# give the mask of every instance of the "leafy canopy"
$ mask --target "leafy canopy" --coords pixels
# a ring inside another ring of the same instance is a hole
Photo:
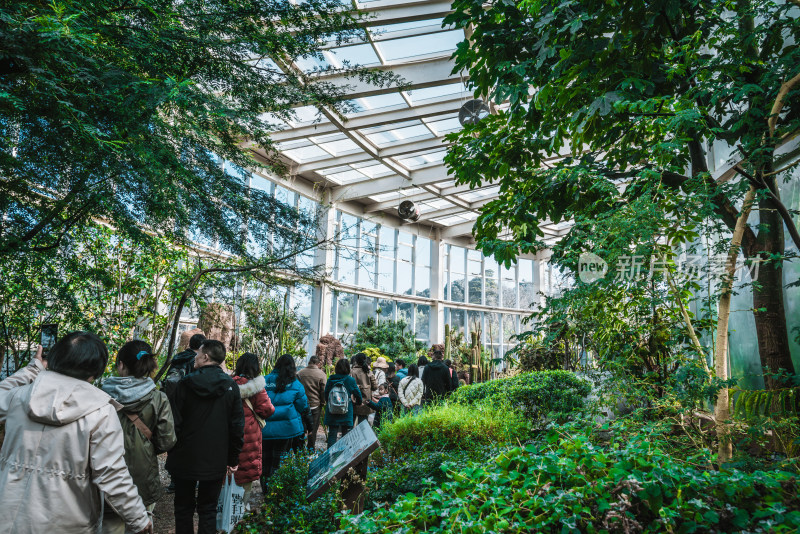
[[[338,101],[348,89],[326,81],[325,73],[304,73],[291,66],[296,59],[320,55],[319,44],[353,38],[358,17],[338,0],[307,0],[298,3],[276,0],[117,0],[36,2],[28,1],[5,3],[0,10],[0,232],[0,252],[55,248],[68,229],[93,217],[105,219],[121,230],[145,239],[144,229],[179,240],[216,240],[223,250],[244,256],[260,256],[266,252],[251,243],[295,243],[298,234],[281,230],[310,223],[310,219],[258,189],[249,190],[243,167],[282,172],[269,138],[272,117],[290,118],[296,105],[343,107]],[[346,65],[330,70],[381,84],[394,78],[390,75],[369,72]],[[262,147],[269,158],[257,159],[247,147]],[[250,247],[241,230],[246,222],[250,232]]]
[[[531,252],[543,247],[541,222],[570,220],[576,213],[589,217],[613,211],[642,195],[658,200],[668,186],[708,200],[721,220],[732,229],[738,212],[734,206],[745,186],[741,181],[718,184],[708,176],[703,141],[722,149],[736,146],[753,176],[765,178],[758,188],[763,198],[774,185],[775,150],[784,138],[800,130],[800,83],[789,88],[771,128],[768,120],[783,85],[798,74],[800,22],[792,2],[707,0],[640,2],[542,0],[496,1],[485,7],[479,0],[457,0],[447,22],[474,29],[470,42],[461,42],[455,54],[456,70],[468,70],[474,92],[498,102],[509,101],[510,108],[448,137],[455,143],[445,159],[459,183],[476,185],[485,180],[501,184],[501,197],[486,206],[476,225],[476,236],[482,249],[509,263],[520,252]],[[744,246],[752,245],[757,237],[747,230]],[[513,239],[500,239],[508,229]]]

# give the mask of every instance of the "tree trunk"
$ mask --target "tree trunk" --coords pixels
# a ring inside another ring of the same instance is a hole
[[[785,310],[784,304],[783,273],[784,236],[783,221],[768,198],[762,198],[759,202],[760,229],[756,241],[747,256],[759,261],[757,281],[753,285],[753,304],[757,338],[762,367],[768,368],[767,373],[772,374],[782,369],[791,373],[795,372],[790,352]],[[771,376],[764,376],[766,389],[778,389],[786,385]],[[767,177],[770,187],[777,193],[774,177]]]
[[[736,270],[736,263],[741,247],[744,232],[755,196],[755,188],[751,186],[744,199],[742,208],[734,229],[722,283],[718,309],[717,338],[714,360],[716,376],[724,381],[728,379],[728,363],[729,359],[728,340],[729,321],[733,282]],[[714,411],[718,443],[718,464],[723,464],[731,460],[733,451],[729,423],[730,416],[729,401],[729,392],[727,386],[721,389],[718,393]]]

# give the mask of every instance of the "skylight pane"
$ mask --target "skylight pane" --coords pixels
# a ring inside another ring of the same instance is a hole
[[[421,35],[406,38],[375,42],[376,47],[386,62],[418,56],[440,54],[454,51],[458,43],[464,40],[464,34],[462,30],[454,30],[435,34]]]
[[[387,93],[389,94],[360,98],[348,102],[353,106],[354,110],[347,115],[352,115],[367,111],[392,108],[399,109],[408,107],[404,98],[398,93]]]
[[[285,151],[282,153],[297,162],[304,162],[323,157],[330,155],[327,152],[315,145],[311,145],[309,146]]]
[[[439,99],[444,99],[444,97],[451,97],[455,95],[463,94],[467,97],[471,98],[471,93],[467,92],[462,83],[455,83],[442,86],[426,88],[415,89],[406,93],[410,100],[412,105],[416,105],[423,102]]]
[[[312,122],[319,120],[322,116],[317,108],[313,106],[304,106],[293,109],[296,116],[296,123],[299,124],[305,123]],[[325,122],[328,120],[326,119],[321,122]]]
[[[352,65],[373,66],[381,63],[379,58],[371,44],[362,44],[326,50],[324,54],[330,64],[338,68],[343,66],[343,62],[347,61]]]
[[[448,133],[460,130],[462,127],[457,117],[455,117],[448,119],[439,121],[431,122],[426,123],[434,132],[438,136],[442,136]]]
[[[378,147],[382,147],[399,141],[411,139],[422,139],[435,137],[424,125],[420,125],[407,128],[394,129],[383,132],[378,132],[374,134],[368,134],[367,138]]]
[[[335,156],[361,150],[359,146],[356,143],[349,139],[343,139],[341,140],[325,143],[320,143],[318,146]]]

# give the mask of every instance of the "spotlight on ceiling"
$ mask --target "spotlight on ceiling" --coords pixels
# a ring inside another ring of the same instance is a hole
[[[419,210],[413,201],[405,200],[399,205],[398,209],[398,213],[399,217],[403,220],[407,220],[413,222],[417,221],[420,216]]]

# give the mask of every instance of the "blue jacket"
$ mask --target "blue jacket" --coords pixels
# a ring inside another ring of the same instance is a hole
[[[408,372],[408,371],[407,367],[403,367],[405,368],[399,370],[396,372],[396,376],[400,377],[401,379],[406,377]]]
[[[276,392],[277,373],[273,372],[265,376],[265,389],[275,409],[274,414],[268,418],[262,432],[262,439],[288,439],[297,437],[304,434],[303,414],[309,412],[309,406],[304,387],[296,378],[283,392]]]

